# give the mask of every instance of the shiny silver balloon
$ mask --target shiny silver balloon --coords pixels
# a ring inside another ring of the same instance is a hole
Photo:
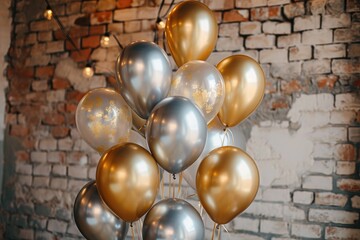
[[[117,240],[121,240],[125,239],[127,234],[128,228],[128,224],[124,221],[115,216],[107,207],[102,201],[98,193],[95,181],[92,181],[84,186],[78,194],[75,201],[74,206],[74,216],[75,222],[78,228],[84,237],[88,240],[101,240],[106,239]]]
[[[167,96],[170,89],[172,72],[171,64],[165,52],[159,47],[155,43],[142,41],[132,43],[125,47],[116,62],[116,77],[120,87],[120,93],[131,108],[143,119],[147,119],[155,105]]]
[[[157,203],[150,209],[145,218],[142,232],[144,240],[152,240],[156,239],[171,240],[202,240],[205,236],[205,230],[203,221],[196,209],[183,199],[166,199]]]
[[[191,165],[200,155],[205,145],[207,132],[207,126],[204,118],[200,110],[187,98],[176,96],[178,97],[169,97],[160,102],[153,110],[148,120],[147,126],[146,137],[150,150],[158,164],[165,170],[174,174],[181,172]]]
[[[244,135],[241,131],[239,127],[237,126],[230,128],[225,129],[217,116],[207,126],[208,130],[207,131],[207,138],[205,146],[201,154],[197,160],[183,172],[183,176],[187,183],[196,191],[196,174],[200,164],[205,157],[213,150],[220,147],[225,146],[233,146],[238,147],[245,150],[246,144],[246,140]]]

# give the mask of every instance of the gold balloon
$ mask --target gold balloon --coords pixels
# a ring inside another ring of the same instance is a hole
[[[184,1],[175,6],[168,16],[165,29],[165,34],[170,51],[178,67],[191,60],[206,60],[214,49],[218,36],[218,28],[217,21],[212,11],[207,6],[200,2],[196,1]]]
[[[108,207],[120,218],[127,222],[134,222],[144,215],[150,208],[156,199],[159,182],[159,173],[158,166],[151,154],[139,145],[132,143],[127,143],[112,147],[102,156],[97,167],[96,178],[96,182],[100,196]]]
[[[213,150],[201,163],[197,173],[196,180],[197,194],[202,205],[213,221],[219,224],[226,224],[247,208],[251,203],[255,197],[259,186],[259,173],[255,162],[250,156],[240,149],[232,146],[226,146]]]
[[[222,75],[225,83],[225,99],[218,115],[223,125],[230,127],[235,126],[248,117],[259,105],[264,95],[265,87],[265,75],[260,65],[256,61],[249,57],[244,55],[233,55],[222,60],[217,66],[218,69]]]

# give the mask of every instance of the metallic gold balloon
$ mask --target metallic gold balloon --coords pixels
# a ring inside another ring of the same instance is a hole
[[[126,142],[129,136],[131,127],[131,111],[122,98],[120,94],[111,89],[103,88],[98,88],[88,92],[81,100],[78,104],[75,117],[77,129],[78,129],[82,138],[94,149],[101,153],[113,146],[123,142]]]
[[[219,71],[212,65],[204,61],[196,60],[192,60],[181,66],[173,76],[169,96],[181,96],[186,97],[193,101],[202,112],[208,124],[218,113],[223,103],[225,95],[225,85],[222,77]]]
[[[204,224],[200,215],[194,207],[184,200],[180,199],[171,199],[173,198],[163,200],[157,203],[150,209],[145,218],[142,232],[143,234],[144,240],[152,240],[156,239],[169,240],[203,240],[205,236],[205,231]]]
[[[218,69],[222,75],[225,83],[225,99],[219,113],[219,118],[224,125],[230,127],[235,126],[248,117],[259,105],[264,95],[265,85],[265,75],[260,65],[256,61],[249,57],[244,55],[233,55],[222,60],[217,66]]]
[[[187,98],[178,96],[174,97],[169,97],[160,102],[153,110],[148,120],[146,135],[147,142],[152,154],[160,166],[165,170],[171,173],[176,174],[182,171],[191,165],[200,155],[205,145],[207,132],[206,123],[200,110]]]
[[[175,6],[168,16],[165,29],[165,34],[170,51],[178,67],[191,60],[206,60],[214,49],[218,36],[218,28],[217,21],[212,11],[203,3],[196,1],[184,1]]]
[[[151,154],[142,147],[133,143],[125,143],[125,144],[115,146],[105,152],[98,163],[96,175],[96,181],[99,193],[106,205],[120,218],[128,222],[133,222],[137,220],[149,210],[156,198],[159,181],[159,173],[158,166]]]
[[[199,167],[204,158],[213,150],[220,147],[225,146],[233,146],[245,149],[246,143],[245,137],[240,128],[236,126],[228,129],[224,131],[224,127],[218,118],[219,117],[215,117],[207,126],[207,137],[205,146],[201,154],[197,160],[193,164],[183,171],[183,176],[187,183],[196,191],[196,174]]]
[[[213,221],[219,224],[226,224],[247,208],[251,204],[257,193],[259,185],[259,174],[257,166],[253,159],[246,153],[237,147],[226,146],[214,150],[204,159],[200,165],[197,173],[196,184],[198,196],[202,205]]]
[[[128,224],[114,215],[103,202],[99,196],[95,181],[92,181],[87,184],[81,189],[76,198],[74,205],[74,216],[75,222],[78,228],[84,237],[89,240],[100,240],[104,239],[121,240],[125,239],[128,229]]]
[[[136,114],[142,118],[147,119],[151,111],[156,104],[166,97],[170,89],[172,70],[170,62],[166,53],[157,45],[155,43],[143,41],[137,41],[139,42],[134,42],[125,47],[117,59],[115,67],[117,81],[119,82],[120,92],[124,99]]]

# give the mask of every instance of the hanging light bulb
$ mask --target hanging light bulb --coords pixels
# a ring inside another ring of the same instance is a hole
[[[83,77],[87,78],[91,78],[94,74],[94,69],[93,69],[91,64],[89,61],[83,69],[82,73]]]
[[[158,31],[160,31],[165,29],[165,23],[161,18],[157,18],[156,25]]]
[[[48,20],[52,20],[53,16],[53,12],[51,8],[49,7],[51,6],[47,6],[46,10],[44,12],[44,17]]]
[[[110,42],[110,34],[111,33],[107,32],[101,37],[100,43],[102,47],[108,47]]]

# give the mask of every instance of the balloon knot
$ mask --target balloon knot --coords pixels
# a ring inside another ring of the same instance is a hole
[[[220,224],[216,224],[216,229],[219,229],[220,228]]]
[[[133,227],[133,223],[131,221],[130,225],[131,229]]]
[[[173,175],[173,179],[176,180],[176,177],[174,173]]]

